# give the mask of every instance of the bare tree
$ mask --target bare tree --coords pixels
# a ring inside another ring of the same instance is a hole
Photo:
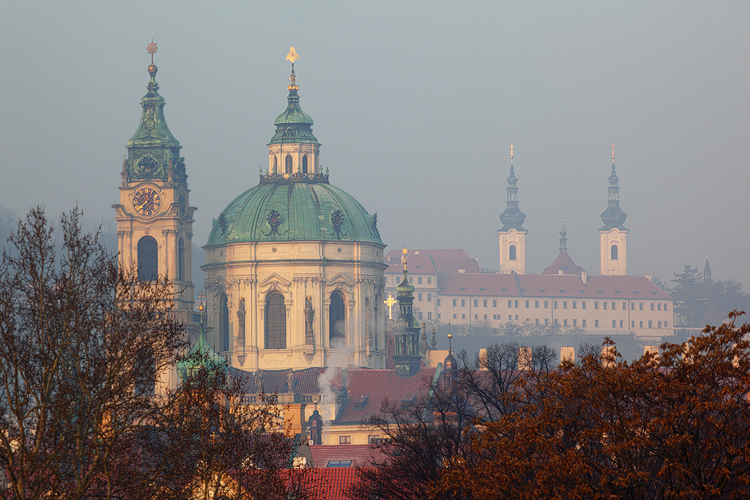
[[[155,377],[174,364],[183,345],[183,328],[172,317],[168,290],[163,281],[139,282],[134,274],[118,271],[116,257],[108,254],[100,242],[98,233],[86,235],[81,229],[81,212],[77,209],[62,216],[60,241],[56,242],[52,227],[41,208],[35,208],[20,222],[8,240],[10,248],[4,249],[0,271],[0,466],[4,468],[12,498],[83,498],[116,457],[122,443],[135,437],[161,409],[161,399],[153,397]]]
[[[176,391],[166,388],[166,375],[178,361],[186,346],[184,327],[175,320],[167,278],[139,282],[137,272],[118,270],[116,257],[107,253],[98,233],[88,234],[83,231],[80,210],[62,215],[60,242],[40,207],[31,211],[12,234],[0,264],[0,467],[7,477],[9,498],[123,499],[244,498],[250,490],[254,498],[284,498],[292,490],[297,498],[305,498],[304,471],[290,470],[293,441],[280,426],[280,410],[272,397],[250,407],[241,404],[245,389],[239,379],[226,378],[226,366],[216,367],[200,359],[189,359],[193,366],[206,367],[187,379]]]

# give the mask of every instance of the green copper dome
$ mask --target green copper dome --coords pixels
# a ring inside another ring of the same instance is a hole
[[[302,110],[299,104],[300,98],[298,92],[299,88],[296,84],[296,78],[293,68],[290,80],[293,82],[289,87],[288,104],[286,110],[277,117],[274,123],[276,127],[276,133],[268,144],[291,143],[319,143],[312,132],[313,119]]]
[[[284,181],[266,182],[262,180],[260,184],[250,189],[231,202],[214,222],[207,246],[246,242],[328,241],[352,241],[382,244],[377,227],[377,214],[370,215],[356,200],[344,191],[325,182]]]
[[[178,362],[176,367],[178,375],[183,382],[198,374],[200,371],[205,369],[210,374],[221,376],[226,376],[228,369],[228,363],[213,350],[208,343],[205,337],[202,322],[200,335],[196,343],[185,358]]]

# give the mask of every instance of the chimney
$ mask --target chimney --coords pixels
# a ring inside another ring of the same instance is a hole
[[[616,358],[614,356],[614,346],[608,345],[604,345],[606,346],[602,346],[601,355],[601,362],[603,367],[609,367],[613,366],[616,362]]]
[[[480,371],[485,371],[488,369],[487,366],[487,349],[485,348],[480,348],[478,356],[479,363],[479,367]]]
[[[575,347],[562,347],[560,357],[561,363],[567,361],[572,362],[570,363],[575,363]]]
[[[532,368],[532,348],[528,347],[519,347],[518,364],[518,370],[527,370]]]

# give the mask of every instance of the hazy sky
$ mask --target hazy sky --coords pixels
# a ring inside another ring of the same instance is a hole
[[[606,207],[612,141],[616,143],[616,162],[629,237],[628,272],[668,279],[686,263],[702,269],[708,251],[715,278],[732,278],[750,285],[748,208],[750,112],[750,2],[307,2],[92,2],[0,1],[0,106],[0,204],[22,212],[41,202],[55,215],[78,204],[90,217],[112,220],[125,144],[137,129],[148,78],[146,44],[153,39],[160,47],[155,57],[168,127],[183,146],[193,207],[197,206],[194,241],[204,245],[213,220],[234,197],[258,183],[258,169],[267,167],[267,146],[276,116],[285,110],[289,70],[285,55],[293,43],[301,57],[296,64],[302,109],[314,118],[323,167],[330,169],[331,183],[351,193],[370,213],[377,212],[381,236],[388,247],[464,248],[486,268],[497,269],[499,214],[504,211],[511,141],[528,236],[527,271],[538,274],[556,258],[561,218],[565,215],[570,255],[591,274],[599,274],[599,215]]]

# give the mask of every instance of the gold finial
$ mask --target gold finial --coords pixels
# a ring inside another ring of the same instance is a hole
[[[611,146],[612,146],[612,158],[614,164],[615,156],[615,145],[614,141]]]
[[[290,85],[288,86],[288,90],[298,90],[299,88],[296,83],[296,75],[294,71],[294,62],[299,59],[299,55],[298,55],[294,46],[291,46],[289,52],[285,58],[292,63],[292,71],[290,77]]]
[[[290,61],[293,65],[295,61],[299,59],[299,55],[298,55],[294,46],[291,46],[289,52],[286,57],[286,60]]]
[[[407,269],[407,264],[408,250],[407,248],[403,248],[402,251],[402,261],[404,269],[405,272]]]
[[[509,147],[510,149],[510,153],[511,165],[513,162],[513,148],[514,146],[512,142],[511,143]]]
[[[147,51],[151,56],[151,64],[154,64],[153,57],[153,56],[157,51],[157,45],[153,40],[147,46]]]

